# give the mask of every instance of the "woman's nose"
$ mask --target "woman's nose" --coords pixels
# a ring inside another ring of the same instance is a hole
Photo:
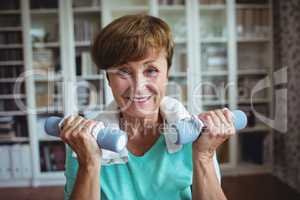
[[[135,93],[138,93],[144,90],[145,90],[146,87],[148,82],[147,78],[142,74],[138,74],[135,76],[134,85],[134,89]]]

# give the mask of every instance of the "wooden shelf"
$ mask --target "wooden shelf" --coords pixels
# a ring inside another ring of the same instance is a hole
[[[3,143],[16,143],[25,142],[29,142],[29,138],[27,137],[12,137],[10,138],[0,138],[0,144]]]
[[[37,82],[46,82],[50,81],[53,82],[57,81],[61,81],[63,80],[63,76],[60,74],[49,74],[48,76],[44,75],[46,76],[41,76],[37,75],[34,77],[34,81]]]
[[[49,113],[58,112],[63,112],[63,108],[61,105],[60,107],[58,106],[53,107],[55,106],[49,106],[47,107],[42,107],[36,108],[36,112],[39,114]]]
[[[271,40],[271,38],[267,37],[240,37],[239,39],[238,37],[238,42],[240,43],[244,43],[257,42],[261,42],[265,43],[266,42],[270,42]]]
[[[57,15],[58,13],[58,9],[52,8],[50,9],[31,9],[30,13],[33,15],[53,15],[53,14]]]
[[[40,177],[42,179],[62,179],[60,180],[64,182],[62,184],[66,183],[65,182],[65,178],[64,171],[48,171],[46,172],[41,172]]]
[[[199,6],[200,12],[202,9],[202,11],[206,10],[204,11],[215,11],[222,10],[226,9],[226,5],[224,4],[200,4]]]
[[[17,81],[19,79],[15,77],[11,77],[13,78],[0,78],[0,83],[13,83]]]
[[[41,142],[58,141],[62,142],[60,141],[63,141],[58,137],[44,136],[45,137],[40,137],[39,140]]]
[[[224,37],[209,37],[207,38],[203,37],[205,38],[200,38],[200,43],[226,43],[227,41],[228,40]]]
[[[0,49],[14,49],[23,48],[23,45],[21,44],[0,44]]]
[[[103,74],[98,74],[96,75],[87,75],[77,76],[77,80],[102,80],[104,78]]]
[[[234,176],[249,175],[253,174],[257,175],[258,174],[262,174],[271,173],[272,171],[272,167],[267,165],[261,165],[249,163],[241,162],[236,165],[238,166],[232,166],[224,164],[225,165],[221,165],[222,175],[226,177],[227,176]]]
[[[205,76],[227,76],[228,75],[228,71],[227,70],[225,71],[226,70],[213,71],[203,70],[202,75]]]
[[[267,4],[237,4],[236,7],[236,9],[268,9],[271,7]]]
[[[120,6],[111,8],[111,11],[114,12],[135,12],[144,11],[148,11],[148,7],[146,6],[141,5],[139,6]]]
[[[91,7],[79,7],[73,8],[74,15],[75,14],[100,14],[102,12],[100,6],[95,6]]]
[[[27,112],[25,111],[0,111],[0,116],[20,116],[27,115]]]
[[[259,68],[261,69],[255,69],[251,70],[253,69],[249,70],[244,69],[242,70],[238,70],[238,75],[244,75],[242,76],[251,75],[267,75],[268,73],[268,68],[264,67]]]
[[[11,100],[15,99],[19,99],[26,98],[26,95],[24,94],[1,94],[0,97],[0,99],[11,99]]]
[[[76,41],[75,43],[76,47],[90,47],[91,45],[91,41]]]
[[[238,104],[252,104],[250,103],[259,104],[265,104],[270,103],[270,100],[266,98],[256,98],[252,100],[240,100],[239,99]]]
[[[34,43],[31,45],[35,48],[58,48],[60,47],[59,42],[48,42],[46,43]]]
[[[22,27],[20,26],[16,26],[18,27],[0,27],[0,32],[11,32],[18,31],[22,31]]]
[[[13,65],[22,65],[25,63],[22,61],[0,61],[0,66]]]
[[[17,9],[13,9],[9,10],[2,10],[0,11],[0,15],[8,15],[13,14],[11,15],[21,14],[21,10]]]
[[[159,5],[159,12],[184,12],[185,10],[185,6],[183,5]]]

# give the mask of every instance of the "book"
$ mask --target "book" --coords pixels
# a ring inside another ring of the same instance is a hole
[[[91,57],[90,52],[82,52],[81,55],[81,70],[82,76],[90,75],[94,75],[99,73],[97,68],[95,64],[93,62]]]
[[[53,82],[38,82],[35,84],[36,92],[36,106],[39,107],[45,107],[50,106],[54,104],[55,87],[55,83]]]
[[[54,60],[54,54],[52,50],[50,49],[41,48],[37,48],[33,50],[33,68],[34,70],[38,70],[37,73],[47,74],[51,72],[54,72],[55,61]]]
[[[0,4],[0,10],[12,10],[19,9],[20,7],[20,1],[18,0],[12,0],[8,1],[4,3]]]
[[[61,171],[65,169],[65,151],[63,146],[58,144],[54,144],[56,145],[51,146],[50,159],[51,157],[51,170],[56,171]]]
[[[65,166],[65,147],[63,143],[53,142],[45,142],[47,143],[42,143],[40,147],[40,160],[41,170],[44,171],[60,171],[64,170]]]
[[[9,116],[5,117],[6,116],[0,117],[0,138],[8,138],[6,139],[14,137],[16,134],[14,129],[14,125],[15,121],[14,121],[13,117]]]
[[[21,148],[20,144],[14,144],[16,145],[12,145],[10,149],[11,165],[12,173],[12,177],[16,178],[20,178],[22,177],[21,158]]]
[[[23,144],[20,149],[21,161],[21,173],[23,178],[31,178],[32,176],[32,172],[31,161],[32,163],[31,154],[31,150],[29,145],[27,144]]]
[[[29,135],[28,129],[27,118],[26,116],[14,116],[14,122],[15,120],[14,126],[15,134],[16,132],[16,137],[28,137]]]
[[[44,1],[36,0],[31,0],[30,3],[30,7],[34,9],[49,8],[58,8],[58,1],[56,0],[42,0]]]
[[[44,125],[46,120],[47,120],[48,116],[38,116],[37,119],[37,129],[39,130],[38,134],[38,138],[43,138],[52,137],[48,135],[47,134],[44,129]]]
[[[12,176],[11,171],[10,150],[10,146],[8,145],[0,145],[0,156],[1,160],[0,165],[0,180],[6,180],[11,178]]]

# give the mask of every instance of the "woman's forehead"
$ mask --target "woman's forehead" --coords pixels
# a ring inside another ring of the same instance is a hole
[[[166,51],[163,49],[160,49],[156,50],[148,50],[143,57],[139,59],[134,61],[130,61],[125,64],[131,65],[132,64],[141,63],[145,64],[154,62],[159,61],[165,59],[166,61]]]

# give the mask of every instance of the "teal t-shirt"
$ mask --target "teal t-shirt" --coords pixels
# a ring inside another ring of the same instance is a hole
[[[192,162],[192,145],[188,144],[184,145],[181,150],[174,153],[168,153],[164,135],[162,134],[153,146],[142,156],[135,156],[129,152],[128,157],[128,162],[123,164],[118,164],[106,165],[101,167],[101,184],[101,199],[104,200],[188,200],[192,199],[191,188],[193,167]],[[76,158],[72,157],[72,151],[68,146],[67,150],[66,165],[66,171],[65,200],[70,197],[75,181],[78,168],[78,164]]]

